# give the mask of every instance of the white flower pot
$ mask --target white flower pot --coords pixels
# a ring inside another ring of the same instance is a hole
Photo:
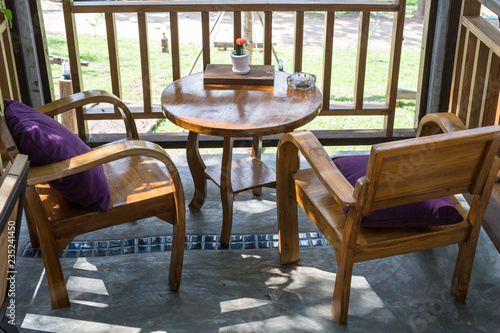
[[[237,74],[247,74],[250,70],[250,68],[248,64],[249,62],[249,51],[245,50],[243,50],[243,55],[236,55],[236,51],[235,50],[230,53],[233,67],[232,66],[232,71]]]

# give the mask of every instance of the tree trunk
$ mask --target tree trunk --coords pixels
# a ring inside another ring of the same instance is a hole
[[[253,37],[253,12],[244,12],[243,23],[243,38],[246,42],[245,49],[249,51],[250,52],[249,59],[249,64],[253,63],[252,62]]]
[[[417,8],[416,17],[424,17],[425,12],[426,0],[419,0],[417,6]]]

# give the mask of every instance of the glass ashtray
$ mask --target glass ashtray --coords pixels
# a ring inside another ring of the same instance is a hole
[[[289,88],[297,89],[299,90],[306,91],[310,89],[315,86],[316,80],[316,76],[313,74],[308,73],[304,72],[296,72],[287,77],[287,84]]]

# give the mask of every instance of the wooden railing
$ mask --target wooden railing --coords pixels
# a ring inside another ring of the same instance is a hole
[[[453,80],[449,106],[449,112],[456,114],[468,128],[473,128],[500,124],[500,30],[480,17],[481,5],[485,6],[500,17],[500,0],[464,0],[461,16],[461,23],[455,57],[455,63]],[[499,180],[493,187],[491,199],[482,224],[486,232],[500,253],[500,170],[498,174]],[[466,199],[471,203],[471,196],[465,195]],[[500,157],[500,149],[497,155]]]
[[[199,12],[201,17],[201,30],[203,54],[203,68],[211,62],[210,49],[210,31],[209,12],[233,12],[233,40],[241,36],[242,21],[241,14],[245,11],[264,12],[263,64],[272,64],[272,52],[273,12],[295,12],[295,33],[293,62],[293,69],[299,72],[302,68],[304,45],[304,12],[309,11],[325,12],[324,50],[322,64],[322,81],[320,85],[323,95],[322,116],[343,115],[355,116],[360,115],[385,116],[384,135],[391,138],[393,132],[404,23],[406,0],[395,1],[307,0],[298,1],[286,0],[272,0],[242,1],[234,2],[221,0],[209,1],[198,1],[118,2],[73,2],[73,0],[63,0],[63,7],[74,92],[83,91],[83,83],[75,20],[75,15],[81,13],[104,13],[105,17],[110,64],[110,73],[113,93],[121,98],[122,92],[115,17],[115,13],[136,13],[138,21],[140,56],[141,62],[143,99],[143,112],[134,113],[135,118],[163,118],[161,112],[152,112],[151,81],[148,42],[147,13],[169,13],[170,23],[170,35],[172,58],[172,76],[174,80],[181,78],[178,12]],[[354,94],[352,104],[330,104],[331,93],[333,44],[335,22],[335,15],[337,11],[360,12]],[[364,103],[364,97],[370,17],[372,12],[388,12],[394,15],[386,98],[385,103],[373,104]],[[81,138],[86,139],[84,120],[101,119],[117,119],[118,115],[112,113],[92,114],[77,109],[78,128]]]
[[[499,101],[500,85],[500,30],[489,23],[484,19],[480,17],[481,1],[497,14],[500,15],[500,2],[492,0],[486,1],[466,0],[463,7],[455,61],[454,76],[449,107],[449,111],[457,115],[468,128],[472,128],[500,124],[500,105]]]

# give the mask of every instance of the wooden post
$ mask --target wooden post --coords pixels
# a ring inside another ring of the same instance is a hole
[[[63,125],[75,134],[78,134],[78,129],[76,117],[76,110],[74,109],[69,111],[65,112],[60,115],[60,121],[62,125]],[[60,98],[66,97],[73,94],[73,89],[72,80],[60,79],[58,81]]]

